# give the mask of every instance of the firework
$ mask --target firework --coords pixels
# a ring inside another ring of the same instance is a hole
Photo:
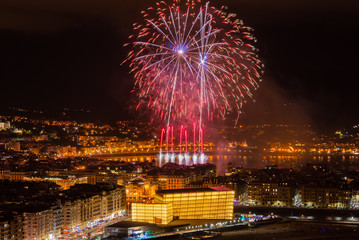
[[[251,91],[256,89],[263,73],[263,67],[257,55],[257,49],[253,46],[256,41],[252,33],[253,29],[243,25],[242,21],[236,18],[235,14],[225,12],[225,7],[217,8],[210,6],[209,2],[203,3],[199,0],[172,0],[167,2],[162,1],[142,12],[144,21],[133,25],[135,34],[130,36],[130,43],[126,44],[132,47],[127,59],[130,63],[130,67],[135,76],[135,92],[146,104],[148,108],[153,109],[158,117],[167,121],[167,127],[174,119],[197,121],[201,127],[203,119],[212,120],[216,117],[223,117],[229,112],[235,112],[239,114],[245,99],[253,97]]]
[[[195,164],[205,164],[207,160],[207,157],[204,151],[203,136],[203,128],[199,129],[194,122],[193,124],[193,128],[191,133],[193,137],[193,142],[189,143],[188,134],[188,130],[184,130],[186,129],[184,125],[181,125],[179,129],[179,143],[174,150],[175,143],[175,139],[174,135],[175,127],[171,126],[167,127],[167,131],[165,128],[162,128],[160,138],[160,150],[158,156],[158,162],[161,167],[163,163],[173,162],[172,163],[179,162],[177,163],[181,165],[186,164],[186,165]],[[199,133],[199,140],[197,143],[196,134],[197,130]],[[191,153],[187,150],[190,143],[192,148]],[[165,142],[165,147],[163,146]],[[171,149],[168,147],[171,146]]]

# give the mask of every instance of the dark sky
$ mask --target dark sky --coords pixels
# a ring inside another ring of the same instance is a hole
[[[131,31],[131,24],[142,17],[139,12],[156,1],[134,0],[0,0],[0,98],[1,110],[11,106],[60,111],[63,107],[87,108],[92,109],[101,119],[123,119],[130,118],[128,114],[136,115],[131,106],[130,93],[133,83],[132,76],[128,74],[128,65],[120,66],[128,51],[122,47]],[[255,95],[256,103],[249,102],[245,107],[241,122],[255,122],[268,121],[309,123],[322,128],[332,128],[350,125],[359,122],[358,99],[358,75],[359,39],[357,32],[359,28],[359,0],[278,0],[274,1],[262,0],[218,0],[211,3],[217,5],[227,5],[230,12],[237,13],[246,25],[254,27],[261,58],[266,66],[263,84]]]

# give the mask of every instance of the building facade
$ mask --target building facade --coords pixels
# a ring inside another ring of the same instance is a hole
[[[24,178],[28,177],[33,173],[31,172],[25,172],[7,171],[1,171],[0,174],[0,179],[12,181],[24,181]]]
[[[24,213],[24,233],[25,239],[29,240],[33,240],[50,239],[54,238],[53,225],[53,211],[50,209],[40,210],[36,210],[34,209]]]
[[[160,175],[157,180],[159,189],[163,190],[170,189],[180,189],[185,188],[187,184],[189,184],[192,180],[191,176],[179,175]]]
[[[125,185],[126,191],[126,201],[129,202],[153,202],[155,194],[158,189],[158,185],[147,180],[138,178],[136,179],[131,181],[127,184]]]
[[[173,219],[218,219],[229,220],[233,219],[234,197],[234,191],[224,187],[210,187],[208,188],[191,188],[183,189],[159,190],[155,196],[155,203],[148,203],[134,204],[132,208],[133,220],[139,220],[154,223],[157,221],[166,224]]]
[[[173,220],[173,213],[172,204],[168,203],[158,203],[154,204],[138,203],[132,203],[132,221],[140,222],[144,222],[160,224],[167,224]]]
[[[63,211],[64,215],[63,224],[63,229],[66,231],[70,231],[77,228],[81,226],[81,200],[79,199],[77,200],[66,200],[63,204]]]
[[[324,186],[310,185],[306,185],[301,188],[302,205],[305,207],[326,208],[349,208],[351,199],[351,191],[348,189],[335,186]]]
[[[292,185],[285,182],[265,182],[255,181],[248,184],[247,189],[248,198],[248,202],[250,205],[267,206],[293,206],[294,204],[295,190],[295,186]]]
[[[19,240],[24,239],[24,229],[23,216],[24,215],[20,214],[10,213],[12,214],[4,215],[2,216],[0,213],[0,239],[13,240]]]
[[[224,187],[210,187],[208,188],[178,189],[176,190],[162,190],[158,191],[155,198],[155,202],[171,203],[173,208],[173,215],[174,219],[233,219],[234,195],[234,191]]]

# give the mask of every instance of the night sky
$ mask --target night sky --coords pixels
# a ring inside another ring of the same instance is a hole
[[[0,0],[0,106],[2,111],[10,106],[14,106],[51,111],[60,111],[65,107],[91,109],[101,120],[130,119],[137,115],[132,106],[135,100],[131,98],[129,93],[133,86],[133,76],[128,74],[128,66],[120,64],[125,58],[128,50],[122,47],[131,33],[131,24],[141,18],[140,11],[156,2],[151,0],[31,0]],[[266,67],[262,86],[255,94],[256,102],[248,101],[240,120],[245,123],[256,122],[280,122],[309,123],[321,129],[331,129],[348,126],[359,122],[358,72],[359,40],[357,32],[359,28],[359,1],[353,0],[274,0],[218,0],[210,2],[216,6],[227,5],[230,12],[237,13],[247,26],[255,28],[260,56]]]

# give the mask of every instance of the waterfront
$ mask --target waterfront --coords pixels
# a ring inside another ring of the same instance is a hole
[[[274,224],[263,226],[253,229],[245,229],[241,230],[222,233],[221,239],[230,240],[240,239],[247,240],[254,240],[258,239],[265,240],[272,240],[274,239],[279,240],[281,239],[286,240],[290,239],[297,240],[326,239],[358,239],[358,226],[353,225],[335,224],[322,223],[318,223],[292,222],[283,222]]]
[[[233,168],[241,167],[249,169],[254,169],[263,168],[267,166],[277,165],[280,168],[290,168],[297,169],[308,163],[313,164],[325,164],[328,168],[340,171],[353,171],[359,168],[359,156],[355,155],[345,155],[347,156],[339,155],[287,155],[283,156],[279,155],[252,155],[248,156],[244,155],[209,155],[207,162],[217,166],[218,175],[224,175],[228,168],[228,164],[231,163]],[[107,155],[105,156],[99,156],[100,159],[116,161],[137,162],[150,161],[154,160],[157,161],[158,155],[125,156],[115,155]]]

